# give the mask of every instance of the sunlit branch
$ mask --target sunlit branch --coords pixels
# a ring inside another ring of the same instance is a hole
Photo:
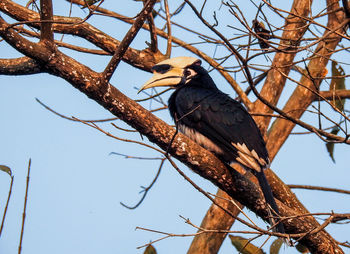
[[[319,186],[302,185],[290,184],[289,184],[287,185],[291,188],[303,189],[314,190],[326,191],[330,192],[334,192],[346,194],[350,194],[350,192],[349,190],[345,190],[336,188],[331,188]]]
[[[28,57],[19,57],[21,58],[9,59],[0,59],[0,74],[5,75],[23,75],[36,74],[42,72],[43,72],[43,68],[34,60]]]
[[[148,0],[141,12],[136,19],[132,26],[127,33],[124,38],[121,42],[107,66],[102,74],[102,82],[108,83],[113,74],[115,70],[119,64],[123,56],[129,47],[129,46],[138,33],[147,17],[151,14],[153,7],[156,2],[156,0]]]
[[[320,91],[319,94],[320,95],[322,99],[330,100],[339,99],[350,99],[350,90],[335,90],[333,91]],[[317,98],[314,99],[317,100]]]
[[[47,22],[45,22],[41,23],[41,28],[40,41],[45,41],[47,44],[48,42],[52,43],[54,39],[52,28],[52,22],[49,22],[53,20],[53,11],[52,0],[40,0],[40,20],[43,21],[49,21]]]
[[[247,96],[236,81],[232,78],[230,74],[226,72],[222,66],[221,66],[209,56],[202,51],[181,40],[177,38],[172,36],[172,41],[182,47],[188,50],[194,54],[202,58],[218,71],[227,81],[235,91],[242,100],[243,104],[248,108],[251,103]],[[128,23],[132,23],[134,22],[126,17],[106,9],[101,8],[97,8],[100,12],[105,13],[118,19]],[[158,35],[164,38],[168,38],[168,34],[160,29],[155,29]],[[148,25],[144,23],[143,28],[147,30],[150,29]],[[81,4],[81,1],[77,0],[72,0],[74,3]],[[164,60],[162,57],[160,60]]]
[[[171,56],[172,42],[171,24],[170,20],[170,16],[168,2],[167,0],[164,0],[164,4],[166,15],[167,31],[168,37],[167,42],[166,57],[170,58],[169,57]]]
[[[29,183],[30,177],[31,163],[31,159],[29,159],[28,167],[27,171],[26,184],[25,195],[24,200],[24,204],[22,216],[21,230],[19,246],[18,247],[18,253],[20,254],[22,250],[22,245],[24,232],[24,228],[26,216],[27,206],[28,197]]]
[[[0,238],[5,224],[5,221],[10,200],[12,192],[13,185],[14,179],[14,175],[13,177],[11,170],[9,174],[11,179],[10,184],[9,190],[5,206],[1,222],[0,233]]]

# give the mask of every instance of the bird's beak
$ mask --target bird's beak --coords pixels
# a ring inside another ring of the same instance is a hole
[[[144,90],[149,88],[165,86],[175,86],[179,84],[183,81],[183,71],[185,71],[181,68],[172,68],[172,69],[165,73],[160,73],[154,72],[152,77],[142,86],[138,92],[139,93]]]

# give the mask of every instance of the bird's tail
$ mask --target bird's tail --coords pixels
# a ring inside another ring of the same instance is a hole
[[[281,233],[285,233],[285,230],[283,225],[279,219],[278,218],[280,214],[276,203],[273,196],[270,185],[269,184],[263,171],[264,170],[260,171],[254,171],[256,177],[257,177],[258,181],[263,193],[266,202],[270,207],[273,211],[270,211],[270,223],[272,226],[274,225],[273,231],[276,232]]]

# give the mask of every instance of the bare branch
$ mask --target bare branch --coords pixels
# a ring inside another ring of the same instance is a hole
[[[272,69],[268,73],[265,83],[260,93],[260,95],[273,105],[276,105],[279,98],[283,90],[286,78],[280,74],[280,72],[288,74],[293,65],[292,63],[296,53],[281,51],[282,52],[277,52],[271,65]],[[286,18],[284,30],[280,44],[280,49],[289,50],[283,45],[294,45],[288,49],[293,51],[297,45],[299,45],[300,41],[308,27],[308,22],[303,18],[309,16],[312,0],[295,0],[292,6],[290,15]],[[254,111],[257,111],[265,113],[272,113],[272,111],[265,103],[260,100],[256,100],[254,107]],[[258,125],[262,127],[262,133],[264,133],[271,119],[264,117],[256,117],[255,120],[257,121]],[[300,16],[299,19],[296,15]]]
[[[172,41],[182,47],[188,50],[194,54],[202,58],[218,71],[227,81],[235,91],[241,99],[244,105],[248,108],[251,103],[247,96],[240,86],[224,68],[217,62],[209,56],[195,47],[177,38],[172,36]],[[133,21],[124,16],[103,8],[97,8],[97,11],[116,18],[128,23],[133,23]],[[161,30],[156,28],[155,30],[158,35],[164,38],[168,38],[168,34]],[[165,60],[165,56],[157,56],[160,54],[155,54],[157,61]],[[84,1],[78,0],[70,0],[77,4],[82,5]],[[150,28],[146,23],[143,26],[144,29],[150,30]],[[150,70],[151,66],[148,70]]]
[[[87,122],[95,122],[93,123],[100,122],[107,122],[116,120],[120,119],[115,117],[113,118],[104,119],[92,120],[76,120],[75,118],[66,116],[60,113],[59,113],[48,106],[42,102],[37,98],[36,97],[36,101],[42,106],[49,111],[62,118],[65,119],[72,121],[82,122],[80,121]]]
[[[170,16],[168,2],[167,0],[164,0],[164,3],[166,15],[167,27],[167,31],[168,37],[167,42],[166,57],[170,58],[169,57],[171,56],[172,42],[171,24],[170,20]]]
[[[53,15],[53,11],[52,0],[40,0],[40,21],[45,21],[41,23],[41,35],[40,40],[44,42],[52,44],[54,39],[52,28]],[[48,22],[44,22],[46,21],[48,21]]]
[[[339,99],[350,99],[350,90],[337,90],[333,91],[320,91],[319,94],[324,98],[328,100]],[[316,97],[314,100],[318,100]]]
[[[288,184],[288,187],[293,188],[303,189],[314,190],[327,191],[332,192],[336,192],[346,194],[350,194],[350,192],[349,190],[345,190],[336,188],[331,188],[318,186],[302,185]]]
[[[43,72],[43,68],[34,60],[28,57],[20,57],[22,58],[10,59],[0,59],[0,74],[5,75],[23,75],[36,74],[42,72]]]
[[[10,199],[11,197],[13,185],[14,180],[14,176],[11,174],[10,176],[11,178],[9,190],[8,196],[6,201],[6,205],[5,206],[4,211],[1,222],[0,233],[0,238],[5,224],[5,221],[6,217],[9,204]]]
[[[121,202],[120,203],[120,204],[129,209],[136,209],[142,203],[149,191],[153,186],[154,184],[157,180],[160,174],[162,168],[166,159],[167,158],[162,158],[158,169],[156,175],[150,184],[146,187],[142,187],[143,191],[142,189],[143,194],[141,198],[137,204],[133,206],[128,206]]]
[[[129,46],[137,34],[146,19],[150,14],[156,1],[157,0],[148,0],[141,12],[131,27],[118,47],[108,65],[102,74],[102,82],[104,82],[108,83],[118,65]]]
[[[153,12],[151,12],[151,13],[147,18],[149,27],[150,35],[151,44],[150,45],[150,50],[155,53],[157,52],[158,48],[158,42],[157,38],[156,27],[154,21]],[[144,6],[146,3],[146,1],[143,1]],[[145,25],[146,24],[143,24],[143,28]]]
[[[305,88],[304,87],[317,91],[322,79],[313,80],[312,77],[324,77],[324,70],[334,49],[337,45],[341,38],[334,35],[333,39],[329,41],[325,41],[320,43],[315,51],[317,55],[311,59],[308,65],[308,68],[311,72],[311,77],[302,76],[300,83],[304,85],[296,88],[283,109],[284,112],[290,112],[289,116],[295,119],[299,119],[307,108],[314,100],[314,94]],[[281,119],[277,119],[269,131],[267,145],[271,157],[273,158],[291,132],[295,125],[295,122],[291,122]],[[340,17],[342,13],[337,12],[329,16],[328,23],[329,29],[334,30],[331,28],[339,28],[338,32],[344,31],[339,24],[345,22]],[[326,1],[330,9],[337,9],[339,3],[335,1]],[[311,130],[309,131],[315,131],[324,136],[333,139],[333,137],[327,136],[327,131]],[[273,140],[272,144],[269,140]],[[334,139],[339,141],[339,138]],[[328,34],[328,31],[324,32]]]
[[[83,38],[109,53],[114,54],[114,53],[121,42],[106,34],[79,18],[74,18],[59,16],[54,16],[52,27],[55,32],[74,35]],[[40,17],[37,13],[26,8],[9,0],[0,0],[0,10],[15,19],[21,21],[25,21],[30,26],[40,29]],[[155,54],[151,53],[147,50],[141,51],[130,48],[129,47],[123,57],[123,60],[135,67],[144,70],[150,71],[151,67],[161,59],[165,59]]]
[[[31,163],[31,159],[29,159],[28,170],[27,169],[26,187],[24,200],[24,204],[22,218],[21,230],[20,239],[18,250],[18,254],[20,254],[22,250],[22,245],[24,230],[25,220],[26,216],[26,212],[28,196],[29,185],[30,175]]]

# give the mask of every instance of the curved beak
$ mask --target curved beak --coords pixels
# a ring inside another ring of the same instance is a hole
[[[167,73],[162,73],[154,72],[152,77],[142,86],[138,92],[139,93],[144,90],[149,88],[165,86],[175,86],[183,82],[183,69],[181,68],[172,68],[172,69],[166,72]]]

